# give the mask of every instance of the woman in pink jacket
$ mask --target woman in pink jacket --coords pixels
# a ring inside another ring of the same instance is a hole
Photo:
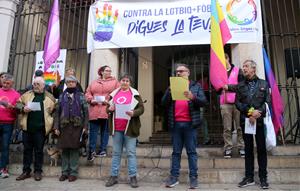
[[[114,90],[119,87],[119,83],[117,79],[111,76],[111,68],[106,65],[99,68],[98,72],[99,78],[93,81],[88,87],[85,94],[87,101],[90,105],[89,110],[89,125],[90,123],[89,130],[89,154],[87,160],[92,161],[94,160],[95,156],[103,157],[106,156],[106,148],[108,143],[109,137],[108,127],[107,123],[108,115],[106,112],[106,108],[107,102],[109,98],[109,94]],[[97,135],[100,128],[100,147],[98,152],[96,152]]]

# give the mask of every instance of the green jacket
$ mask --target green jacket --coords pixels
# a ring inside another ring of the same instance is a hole
[[[144,107],[142,99],[136,89],[130,87],[131,92],[133,97],[132,98],[131,107],[133,111],[133,116],[128,122],[125,131],[125,135],[132,137],[138,137],[140,133],[141,124],[139,116],[143,114],[144,112]],[[109,113],[108,123],[109,127],[110,135],[114,135],[115,129],[114,122],[113,118],[114,119],[115,112],[112,112],[108,111],[109,105],[107,108],[108,115]],[[110,105],[114,104],[113,103],[113,99],[114,97],[120,89],[120,88],[115,89],[110,95],[111,96],[109,102]]]

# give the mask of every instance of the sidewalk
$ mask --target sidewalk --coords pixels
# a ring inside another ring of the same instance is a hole
[[[140,187],[136,189],[132,189],[129,185],[124,182],[107,189],[104,185],[104,182],[96,179],[91,180],[87,179],[79,179],[75,182],[70,183],[67,181],[63,182],[59,182],[58,178],[48,177],[44,177],[42,181],[38,182],[31,178],[24,181],[15,181],[16,176],[12,176],[6,179],[0,179],[0,190],[3,191],[65,191],[83,191],[116,190],[133,190],[137,191],[142,190],[144,191],[165,190],[171,191],[176,190],[188,190],[188,184],[180,184],[173,188],[165,188],[163,182],[159,183],[149,183],[141,182],[139,183]],[[200,184],[199,190],[224,190],[228,191],[239,190],[245,191],[250,190],[261,190],[258,185],[251,186],[243,189],[237,187],[236,184]],[[295,191],[300,189],[300,184],[283,184],[279,185],[271,184],[269,190],[274,190]]]

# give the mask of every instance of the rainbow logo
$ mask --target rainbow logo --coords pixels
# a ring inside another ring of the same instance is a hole
[[[255,3],[254,0],[248,0],[248,7],[249,5],[252,10],[251,12],[252,14],[252,16],[248,18],[238,18],[237,16],[233,15],[232,11],[233,7],[241,3],[245,2],[246,1],[238,0],[230,0],[227,5],[226,8],[227,15],[230,21],[235,24],[240,25],[248,25],[254,22],[257,18],[257,8]]]
[[[96,18],[96,30],[94,34],[94,40],[102,42],[104,41],[108,41],[112,38],[114,27],[115,23],[116,24],[118,17],[118,9],[115,10],[113,14],[113,12],[112,5],[105,3],[103,7],[103,9],[96,8],[95,12]]]
[[[59,71],[55,72],[44,72],[44,79],[46,84],[48,85],[57,84],[57,82],[59,82],[61,77],[60,76]]]

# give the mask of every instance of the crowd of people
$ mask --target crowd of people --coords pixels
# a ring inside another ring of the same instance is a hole
[[[17,115],[19,115],[19,121],[18,126],[23,130],[23,170],[21,175],[16,178],[17,182],[31,177],[31,164],[34,160],[33,169],[33,176],[36,181],[42,180],[43,156],[43,150],[46,137],[51,131],[58,137],[57,147],[62,150],[61,174],[59,181],[75,182],[78,176],[79,160],[79,151],[83,137],[88,134],[89,140],[87,161],[92,161],[97,157],[105,157],[107,153],[107,146],[110,134],[112,138],[112,155],[110,176],[104,186],[110,187],[118,183],[123,147],[126,149],[129,183],[132,188],[138,188],[136,148],[141,126],[140,117],[144,111],[143,101],[138,91],[131,86],[133,78],[127,74],[121,76],[119,80],[111,75],[112,69],[108,66],[102,66],[98,71],[98,78],[91,82],[84,93],[82,88],[75,75],[74,69],[67,69],[65,77],[57,86],[47,87],[41,71],[37,71],[31,85],[20,91],[13,90],[14,80],[13,76],[7,73],[0,73],[0,126],[2,145],[2,151],[0,165],[0,175],[4,178],[8,178],[9,145]],[[266,112],[265,103],[270,104],[270,97],[268,85],[266,81],[258,78],[256,74],[256,63],[252,60],[246,60],[240,69],[231,64],[226,53],[226,59],[228,75],[228,83],[219,91],[221,114],[223,120],[224,152],[224,158],[231,158],[233,145],[232,140],[232,128],[237,130],[237,146],[241,157],[245,158],[245,176],[238,186],[245,187],[254,184],[254,172],[253,135],[245,133],[245,120],[257,126],[255,136],[259,169],[260,187],[268,190],[267,173],[267,155],[264,136],[263,118]],[[168,127],[171,133],[173,150],[171,158],[170,175],[165,182],[166,187],[175,187],[179,182],[181,155],[184,146],[187,152],[189,169],[189,187],[193,189],[198,187],[197,129],[204,121],[201,109],[208,104],[207,98],[200,83],[189,79],[190,70],[187,64],[177,64],[176,69],[176,76],[188,79],[188,90],[184,91],[185,100],[172,100],[171,89],[168,88],[162,98],[162,104],[167,109]],[[100,140],[99,151],[96,142],[100,131]]]

